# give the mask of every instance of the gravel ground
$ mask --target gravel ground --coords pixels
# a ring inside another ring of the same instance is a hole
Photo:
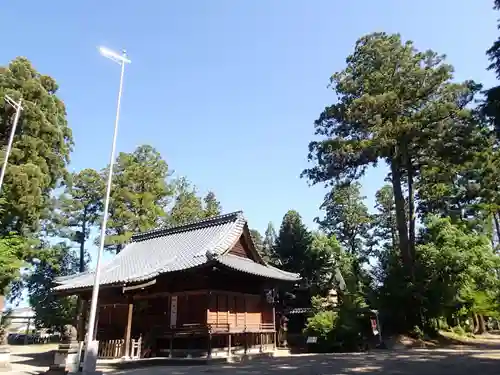
[[[491,348],[463,349],[440,349],[384,350],[362,353],[315,355],[296,355],[289,357],[256,360],[235,364],[221,364],[190,366],[167,366],[115,371],[109,372],[114,374],[133,375],[184,375],[225,374],[229,375],[242,374],[309,375],[376,374],[393,375],[500,375],[500,349]],[[12,357],[13,367],[10,374],[17,375],[38,374],[46,370],[51,357],[40,353],[32,353],[22,354],[18,353]]]

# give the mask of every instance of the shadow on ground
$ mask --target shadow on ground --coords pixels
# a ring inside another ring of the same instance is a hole
[[[362,374],[439,375],[470,375],[474,373],[482,375],[495,375],[500,373],[500,352],[488,351],[483,352],[479,351],[471,352],[428,350],[409,350],[404,352],[388,351],[375,351],[367,353],[360,353],[321,355],[308,355],[280,358],[256,360],[245,363],[201,366],[144,368],[140,369],[116,371],[115,374],[145,375],[154,374],[188,375],[203,374],[265,374],[288,375],[303,374],[307,375]]]
[[[129,375],[168,375],[229,374],[233,375],[240,374],[313,375],[355,374],[420,375],[495,375],[500,374],[500,351],[492,350],[449,350],[416,349],[400,351],[380,350],[364,353],[305,355],[266,359],[256,359],[246,362],[234,364],[220,364],[189,366],[172,366],[148,367],[125,370],[107,370],[106,373]],[[53,352],[24,354],[13,358],[14,373],[36,374],[41,373],[47,369],[53,358]]]

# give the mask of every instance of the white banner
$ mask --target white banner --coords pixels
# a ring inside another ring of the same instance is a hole
[[[172,296],[171,299],[171,303],[170,322],[170,326],[172,327],[176,327],[177,319],[177,311],[178,297],[176,296]]]

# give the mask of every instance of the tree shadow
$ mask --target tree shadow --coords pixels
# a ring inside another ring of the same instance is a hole
[[[475,351],[464,352],[448,350],[409,350],[405,351],[375,351],[363,353],[308,355],[267,359],[255,359],[251,361],[235,364],[219,364],[199,366],[175,367],[168,366],[143,368],[131,370],[112,371],[113,374],[133,375],[166,374],[170,375],[225,374],[231,375],[244,374],[308,375],[361,374],[436,375],[471,375],[472,373],[484,375],[495,375],[499,373],[500,363],[500,352],[487,352]]]
[[[51,351],[31,353],[21,353],[17,354],[15,353],[11,355],[11,362],[13,363],[36,367],[48,367],[52,364],[54,357],[54,352],[52,349]]]

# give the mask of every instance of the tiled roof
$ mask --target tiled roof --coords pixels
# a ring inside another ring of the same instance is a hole
[[[283,271],[268,265],[264,265],[257,263],[252,260],[229,254],[227,254],[222,256],[214,259],[219,263],[234,270],[264,277],[274,279],[278,279],[290,281],[296,281],[301,278],[296,274]]]
[[[273,279],[290,281],[301,279],[298,275],[279,270],[264,263],[260,264],[235,256],[226,254],[241,236],[247,224],[242,212],[236,212],[172,228],[162,228],[133,236],[131,242],[107,264],[102,266],[101,273],[100,285],[126,284],[150,280],[161,274],[170,272],[183,270],[202,265],[214,261],[239,271]],[[93,286],[94,272],[86,272],[70,278],[66,277],[55,280],[59,285],[53,289],[59,291],[72,289],[87,288]]]

